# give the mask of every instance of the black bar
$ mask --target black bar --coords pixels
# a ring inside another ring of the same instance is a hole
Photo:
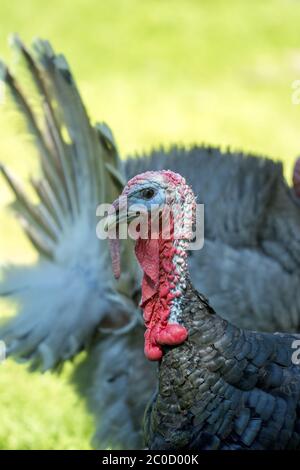
[[[189,466],[196,468],[201,466],[204,470],[209,469],[208,465],[218,465],[219,468],[227,468],[229,465],[231,469],[244,467],[256,469],[254,466],[259,466],[259,468],[274,466],[284,469],[289,465],[293,465],[300,454],[295,451],[247,451],[243,452],[235,451],[226,451],[176,452],[148,451],[143,451],[4,451],[0,452],[0,469],[4,463],[21,463],[23,467],[29,463],[34,463],[50,465],[57,463],[59,465],[66,464],[83,465],[89,468],[100,468],[104,469],[108,467],[120,466],[135,469],[145,467],[146,464],[148,468],[160,465],[173,467],[177,465],[184,466]]]

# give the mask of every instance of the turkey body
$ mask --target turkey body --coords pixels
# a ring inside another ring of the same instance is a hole
[[[151,169],[170,168],[186,177],[205,206],[205,244],[202,250],[190,254],[189,265],[193,284],[210,299],[210,303],[223,317],[239,327],[271,332],[278,331],[294,332],[300,329],[300,206],[292,188],[285,183],[281,164],[268,159],[201,145],[191,147],[175,146],[121,161],[110,129],[104,124],[91,125],[72,74],[64,57],[55,53],[47,41],[36,40],[34,55],[16,37],[15,45],[39,93],[33,100],[39,110],[31,106],[31,98],[19,78],[12,75],[4,64],[0,64],[0,74],[25,121],[39,153],[42,178],[32,184],[39,203],[33,205],[26,193],[5,168],[1,169],[15,196],[17,211],[22,221],[25,232],[38,254],[38,262],[30,266],[8,266],[0,283],[0,295],[10,298],[18,305],[17,315],[0,327],[0,339],[5,340],[10,355],[29,363],[32,369],[53,370],[83,350],[87,351],[86,357],[76,368],[74,376],[75,385],[95,417],[96,429],[93,443],[96,448],[139,448],[143,447],[142,424],[144,409],[156,384],[156,367],[144,358],[142,350],[143,327],[139,308],[141,275],[130,249],[125,244],[122,255],[124,276],[117,285],[112,278],[107,242],[95,238],[96,208],[100,202],[111,202],[121,190],[126,180],[136,174]],[[71,140],[64,140],[65,128]],[[38,129],[42,120],[48,125]],[[98,330],[108,326],[105,334]]]
[[[224,450],[245,449],[300,449],[300,367],[292,363],[293,342],[300,339],[300,335],[258,333],[240,329],[232,325],[217,315],[207,302],[189,283],[183,299],[181,321],[187,327],[189,334],[188,340],[181,345],[175,347],[165,348],[164,355],[159,366],[158,389],[146,412],[144,427],[146,447],[155,450],[188,450],[219,449]]]

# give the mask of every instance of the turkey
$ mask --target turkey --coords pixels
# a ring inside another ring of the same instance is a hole
[[[236,327],[218,315],[210,306],[207,300],[191,284],[187,262],[187,250],[194,237],[192,226],[196,216],[196,201],[191,189],[180,175],[168,170],[146,172],[138,175],[128,182],[122,193],[122,199],[126,198],[128,209],[109,215],[106,223],[112,238],[112,228],[123,223],[131,224],[137,218],[139,226],[135,238],[135,252],[143,272],[141,305],[146,328],[144,349],[146,357],[153,361],[159,361],[158,388],[146,411],[144,429],[146,447],[152,450],[255,449],[300,449],[300,335],[259,333]],[[118,240],[114,238],[112,254],[114,270],[119,273]],[[156,217],[160,222],[153,231],[153,221]],[[113,207],[122,207],[119,199]],[[133,209],[139,207],[139,216]]]
[[[20,182],[2,165],[2,173],[15,195],[16,202],[13,206],[26,233],[39,255],[38,263],[28,266],[5,266],[0,285],[0,295],[13,299],[18,305],[17,315],[0,327],[0,338],[6,341],[9,355],[28,362],[32,370],[57,369],[84,349],[87,353],[75,370],[74,383],[80,393],[86,397],[89,409],[94,413],[97,429],[92,443],[98,448],[138,448],[142,446],[142,417],[155,382],[155,366],[145,359],[142,351],[144,329],[139,308],[141,273],[130,246],[130,241],[122,243],[122,275],[117,283],[110,268],[108,241],[96,239],[95,230],[97,224],[96,209],[99,203],[114,201],[128,178],[147,170],[168,168],[180,173],[190,181],[200,202],[205,203],[205,244],[202,250],[191,253],[189,263],[193,285],[210,298],[211,306],[238,327],[269,331],[300,331],[300,208],[298,193],[299,170],[295,167],[294,188],[289,187],[284,180],[281,163],[236,152],[221,152],[218,148],[206,146],[180,147],[153,150],[149,155],[133,156],[124,161],[120,160],[116,142],[109,127],[103,123],[91,124],[65,57],[55,53],[48,41],[36,40],[31,51],[15,36],[13,44],[26,71],[26,81],[22,82],[14,76],[5,64],[0,64],[0,75],[6,84],[7,100],[11,99],[24,119],[40,154],[41,177],[31,181],[37,202],[33,203]],[[28,74],[33,85],[28,89]]]

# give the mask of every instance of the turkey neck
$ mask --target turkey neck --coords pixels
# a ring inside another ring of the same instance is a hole
[[[221,338],[228,323],[227,321],[218,316],[210,306],[207,299],[194,288],[190,280],[188,280],[186,287],[181,300],[181,322],[188,331],[188,338],[184,343],[175,347],[164,347],[164,355],[160,364],[160,377],[164,379],[164,369],[170,367],[176,369],[179,363],[186,363],[188,357],[192,364],[197,362],[197,367],[204,368],[204,363],[205,355],[203,351]],[[189,375],[190,366],[186,371]]]
[[[217,361],[218,353],[212,344],[222,338],[228,323],[221,318],[212,310],[204,296],[198,293],[188,280],[182,299],[181,321],[188,332],[188,339],[178,346],[164,346],[164,354],[159,365],[158,389],[155,398],[149,406],[145,418],[145,433],[146,445],[156,442],[156,437],[160,435],[164,437],[164,444],[168,440],[171,449],[184,447],[190,439],[190,430],[196,423],[194,419],[202,403],[207,405],[208,400],[213,402],[214,394],[210,392],[219,379],[218,374],[212,374],[207,366],[211,360]],[[153,421],[152,416],[159,417],[157,421]],[[153,449],[160,448],[161,442],[157,447],[155,443]]]
[[[147,358],[151,360],[162,360],[164,352],[169,347],[175,348],[186,342],[190,330],[193,326],[191,322],[194,317],[195,307],[191,315],[189,300],[193,292],[193,301],[204,302],[207,308],[198,312],[202,322],[204,313],[210,319],[212,311],[203,297],[194,290],[190,280],[187,262],[187,250],[189,242],[188,238],[175,238],[174,233],[174,223],[172,218],[170,234],[160,231],[157,238],[138,239],[135,248],[137,258],[143,270],[142,291],[142,298],[141,305],[146,329],[144,351]]]
[[[160,360],[163,355],[163,346],[173,346],[181,344],[187,337],[187,330],[182,324],[180,313],[182,300],[184,295],[189,277],[187,265],[187,256],[186,249],[188,245],[188,241],[184,239],[176,239],[174,235],[174,222],[171,218],[171,226],[168,234],[161,229],[157,238],[141,239],[137,241],[135,249],[137,258],[143,270],[142,291],[142,300],[141,304],[146,328],[145,337],[145,347],[144,349],[146,357],[151,360]]]

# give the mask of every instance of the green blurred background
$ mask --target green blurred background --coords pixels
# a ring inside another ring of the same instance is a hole
[[[292,104],[292,83],[300,77],[300,2],[296,0],[253,0],[249,2],[238,0],[54,0],[47,4],[38,0],[1,0],[0,5],[0,55],[7,61],[12,60],[7,43],[8,34],[17,31],[28,44],[36,36],[49,39],[56,49],[67,56],[92,119],[104,120],[112,127],[123,155],[147,149],[159,144],[204,142],[262,154],[284,161],[286,175],[289,179],[294,158],[300,151],[300,107]],[[8,361],[0,365],[0,449],[89,449],[89,439],[92,433],[92,419],[67,381],[73,367],[68,365],[62,376],[28,374],[23,366]],[[12,114],[0,107],[0,160],[17,172],[22,179],[37,171],[35,151],[21,126],[16,126]],[[2,180],[0,186],[0,262],[33,262],[35,255],[6,207],[13,199]],[[0,316],[5,317],[13,313],[13,306],[1,302]]]

